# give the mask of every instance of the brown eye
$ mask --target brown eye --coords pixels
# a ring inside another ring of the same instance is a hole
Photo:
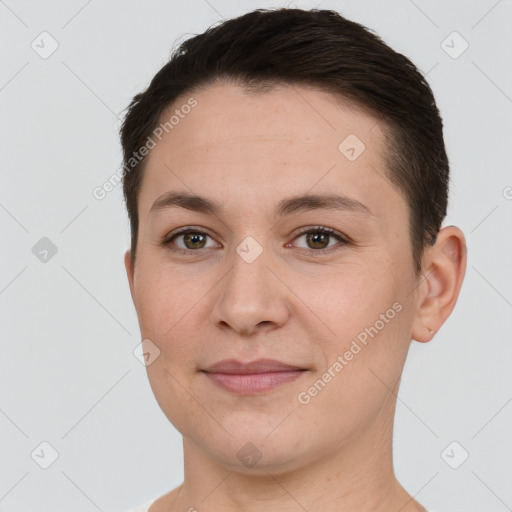
[[[206,247],[207,238],[211,238],[208,234],[201,231],[198,231],[189,229],[187,230],[183,230],[177,233],[172,234],[162,241],[162,245],[173,251],[188,253],[194,252],[211,246]]]
[[[322,226],[312,228],[302,228],[298,236],[294,240],[305,238],[306,247],[297,247],[307,254],[315,256],[320,256],[342,247],[351,243],[347,238],[333,229]],[[161,245],[174,252],[190,255],[195,252],[200,253],[205,249],[216,246],[214,245],[206,246],[208,237],[213,241],[213,237],[202,231],[189,229],[183,229],[176,233],[172,233],[161,242]],[[337,243],[331,243],[331,239],[334,242],[337,240]],[[291,244],[287,244],[286,247],[292,246]]]
[[[301,234],[296,239],[296,240],[304,237],[306,243],[306,247],[301,248],[309,254],[318,255],[329,251],[333,246],[339,245],[343,246],[348,244],[349,242],[345,237],[330,228],[321,226],[314,228],[307,228],[303,229]],[[338,244],[334,244],[328,245],[333,238],[338,240]]]
[[[189,232],[183,235],[183,241],[186,248],[191,249],[200,249],[204,247],[205,242],[206,238],[204,234],[197,232]]]
[[[313,232],[306,234],[306,240],[309,246],[316,249],[323,249],[327,247],[329,242],[331,235],[324,233]]]

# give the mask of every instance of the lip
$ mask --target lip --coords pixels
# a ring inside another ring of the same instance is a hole
[[[295,380],[305,373],[308,369],[271,359],[261,359],[245,363],[232,359],[216,362],[205,370],[202,370],[211,381],[223,389],[239,394],[257,394],[267,392],[287,383],[291,382]]]
[[[291,371],[304,370],[304,368],[284,363],[280,361],[272,359],[262,359],[256,360],[246,363],[244,363],[234,359],[227,359],[218,362],[208,367],[205,371],[209,373],[240,374],[254,374],[274,372],[286,372]]]

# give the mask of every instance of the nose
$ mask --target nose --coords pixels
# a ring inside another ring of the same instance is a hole
[[[223,329],[231,329],[244,336],[250,336],[263,330],[268,331],[273,330],[285,324],[290,314],[289,301],[292,293],[275,271],[270,264],[270,257],[266,257],[265,249],[255,261],[248,262],[237,253],[233,253],[233,266],[218,286],[219,294],[212,312],[212,318],[214,325]]]

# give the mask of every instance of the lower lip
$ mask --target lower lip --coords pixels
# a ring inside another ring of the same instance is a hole
[[[305,372],[302,370],[297,371],[275,372],[251,374],[238,374],[210,373],[206,372],[206,374],[215,384],[224,389],[235,393],[244,394],[262,393],[276,388],[282,385],[293,381],[300,377]]]

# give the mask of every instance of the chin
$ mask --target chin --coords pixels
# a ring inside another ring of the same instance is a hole
[[[220,439],[202,439],[200,443],[203,447],[216,461],[224,466],[227,470],[250,475],[258,475],[268,477],[268,473],[281,474],[295,470],[304,465],[304,461],[308,459],[307,453],[304,453],[305,445],[299,434],[292,436],[288,433],[280,436],[276,431],[269,434],[270,430],[266,427],[261,428],[253,424],[251,429],[248,433],[237,431],[229,430],[233,437],[224,436]],[[314,458],[314,453],[310,453],[311,458]]]

